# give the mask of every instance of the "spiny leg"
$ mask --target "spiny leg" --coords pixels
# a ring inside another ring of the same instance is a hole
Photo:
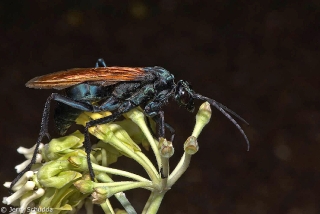
[[[50,103],[53,98],[52,95],[51,96],[47,98],[43,112],[42,120],[41,123],[41,127],[40,131],[36,144],[33,155],[31,159],[31,161],[17,176],[11,183],[10,188],[10,190],[11,192],[13,187],[17,182],[26,172],[30,170],[32,166],[35,162],[36,160],[36,156],[38,153],[39,147],[42,140],[44,136],[47,136],[50,141],[50,136],[48,132],[48,121],[50,110]]]
[[[39,146],[44,136],[47,136],[50,141],[50,136],[48,132],[48,126],[50,109],[50,105],[52,100],[54,100],[71,106],[77,109],[85,111],[92,111],[93,107],[86,103],[83,103],[75,101],[69,98],[56,93],[52,93],[47,99],[45,105],[43,112],[43,113],[40,132],[37,140],[36,145],[31,161],[25,169],[20,172],[17,176],[12,182],[10,186],[10,190],[12,190],[12,188],[23,175],[25,173],[30,170],[33,164],[34,164],[36,160],[36,156],[39,151]]]
[[[36,145],[31,161],[26,167],[24,170],[22,170],[12,182],[10,186],[10,191],[12,188],[22,176],[24,174],[31,169],[32,165],[34,164],[36,160],[36,156],[38,152],[40,144],[44,136],[47,136],[50,141],[50,136],[48,132],[48,124],[50,109],[50,103],[53,98],[54,100],[54,94],[52,94],[52,95],[48,97],[44,107],[43,114],[41,122],[41,127],[39,135],[37,140]]]
[[[115,113],[111,115],[110,116],[87,122],[84,131],[84,137],[85,135],[84,145],[87,156],[87,162],[90,176],[93,181],[94,181],[95,175],[92,166],[90,155],[91,149],[91,145],[89,133],[88,129],[91,127],[101,124],[105,124],[113,121],[120,117],[122,113]]]

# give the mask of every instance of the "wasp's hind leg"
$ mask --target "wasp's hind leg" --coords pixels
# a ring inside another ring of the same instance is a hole
[[[43,112],[41,123],[41,127],[40,131],[36,144],[33,155],[31,159],[31,161],[17,176],[11,183],[10,188],[10,190],[11,192],[13,187],[17,182],[26,172],[30,170],[32,166],[36,161],[36,157],[39,150],[39,147],[41,142],[45,135],[50,141],[50,136],[48,132],[48,124],[50,109],[50,104],[52,99],[54,99],[55,95],[56,94],[53,94],[47,98]]]
[[[91,149],[91,145],[89,133],[88,129],[91,127],[101,124],[112,122],[118,118],[123,114],[120,113],[115,113],[111,115],[106,117],[95,120],[94,120],[87,122],[84,131],[84,137],[85,135],[84,145],[87,156],[87,162],[90,176],[93,181],[95,177],[95,175],[92,166],[90,156]]]
[[[67,97],[56,93],[52,93],[47,99],[43,112],[41,123],[41,127],[38,139],[37,140],[33,155],[31,161],[27,167],[19,173],[15,179],[11,182],[10,188],[12,191],[12,188],[22,176],[25,173],[30,170],[32,166],[36,161],[36,156],[39,150],[39,146],[43,138],[46,136],[50,139],[50,136],[48,132],[48,127],[50,108],[51,101],[54,100],[61,103],[65,104],[79,110],[92,112],[95,110],[93,106],[87,103],[82,102],[78,102]]]

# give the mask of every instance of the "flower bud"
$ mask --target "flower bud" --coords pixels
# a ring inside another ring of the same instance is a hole
[[[6,198],[5,202],[8,206],[9,205],[11,204],[18,199],[27,192],[33,190],[35,187],[35,182],[31,181],[27,181],[25,185],[17,191],[10,196]]]
[[[100,204],[104,203],[107,199],[108,197],[107,192],[108,194],[108,188],[106,187],[98,187],[94,189],[94,191],[91,196],[93,197],[93,198],[92,202],[95,204]]]
[[[167,139],[161,138],[159,140],[160,151],[160,155],[165,158],[170,158],[174,153],[174,147],[172,146],[172,142],[165,140]]]
[[[39,198],[44,195],[45,191],[44,189],[40,188],[39,189],[35,191],[30,195],[27,197],[25,197],[21,200],[20,205],[20,209],[23,211],[25,211],[27,207],[30,203],[31,202]]]
[[[91,193],[94,191],[94,182],[90,180],[79,180],[75,182],[74,185],[80,192],[84,194]]]
[[[184,149],[186,153],[192,155],[196,153],[199,149],[198,142],[197,143],[197,138],[193,136],[191,136],[185,141],[184,145]]]
[[[29,159],[20,164],[16,166],[15,167],[15,168],[17,172],[18,173],[19,173],[23,170],[31,163],[31,159]],[[35,163],[41,163],[42,159],[42,155],[40,154],[36,154],[36,159]]]
[[[84,171],[88,169],[88,166],[86,157],[80,156],[71,156],[68,158],[68,162],[72,165],[71,166],[78,170]]]
[[[45,146],[44,153],[46,157],[50,160],[54,160],[59,158],[65,154],[73,151],[72,149],[78,148],[82,146],[83,145],[84,137],[82,133],[78,131],[77,131],[72,134],[67,136],[66,136],[54,139],[53,139],[49,142],[48,146]]]
[[[211,110],[210,105],[207,101],[200,106],[200,107],[198,112],[196,116],[196,124],[193,131],[192,136],[195,136],[197,139],[205,125],[207,125],[210,120],[211,116]]]
[[[62,187],[71,181],[75,180],[82,176],[81,173],[69,170],[72,168],[70,164],[67,160],[56,160],[47,163],[42,166],[38,172],[38,176],[39,183],[45,187],[51,187],[58,188],[58,189]]]
[[[19,147],[17,150],[17,151],[19,154],[23,154],[24,155],[26,159],[31,159],[33,155],[36,145],[36,143],[34,146],[28,149],[24,147]],[[38,147],[39,151],[41,151],[44,145],[43,143],[40,143],[39,148]]]

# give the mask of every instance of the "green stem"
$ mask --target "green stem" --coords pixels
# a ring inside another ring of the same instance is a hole
[[[148,188],[152,187],[152,183],[150,182],[132,182],[130,183],[117,186],[110,187],[106,187],[108,191],[107,194],[108,198],[115,194],[119,192],[121,192],[137,188]],[[103,188],[103,185],[100,186]]]
[[[188,154],[185,152],[181,158],[178,164],[171,174],[170,175],[168,179],[168,183],[167,185],[169,189],[178,179],[179,179],[189,166],[191,160],[191,156],[193,155]]]
[[[161,162],[161,158],[159,150],[157,144],[155,140],[151,134],[149,130],[149,129],[145,123],[143,123],[139,126],[149,142],[152,149],[156,158],[157,163],[158,167],[159,170],[161,166],[162,165]]]
[[[152,165],[148,164],[151,163],[150,161],[146,162],[144,160],[148,158],[142,159],[141,159],[140,155],[137,154],[142,152],[136,151],[134,152],[126,146],[119,140],[117,138],[113,138],[112,142],[109,142],[110,144],[111,145],[122,151],[137,162],[144,168],[151,179],[154,183],[156,183],[158,179],[157,173],[155,173],[155,169],[153,169],[153,165],[151,164]]]
[[[164,196],[166,192],[167,191],[163,191],[161,192],[155,192],[151,193],[151,194],[148,200],[148,204],[147,209],[144,209],[142,213],[149,214],[156,214],[158,211]]]
[[[140,111],[136,109],[134,109],[124,114],[128,117],[135,123],[136,123],[144,134],[148,141],[154,153],[158,166],[158,168],[159,170],[162,164],[161,163],[160,151],[159,153],[158,145],[155,140],[151,134],[149,129],[145,122],[145,115]]]
[[[104,210],[105,214],[115,214],[115,213],[111,205],[109,200],[107,198],[106,202],[100,205],[103,210]]]
[[[164,157],[160,158],[162,159],[162,174],[163,178],[161,180],[161,190],[165,190],[167,188],[167,184],[169,173],[169,158]]]
[[[146,214],[146,213],[150,206],[152,202],[155,192],[153,191],[151,191],[150,195],[146,203],[142,212],[142,214]]]
[[[118,192],[120,193],[116,193],[115,196],[117,199],[121,204],[128,214],[137,214],[137,213],[123,192]]]
[[[150,169],[154,175],[155,174],[157,177],[157,179],[155,179],[155,181],[158,180],[159,177],[160,179],[160,177],[156,169],[152,163],[149,158],[146,157],[144,153],[140,152],[136,152],[137,156],[143,160]]]
[[[123,192],[119,192],[114,195],[121,204],[128,214],[137,214],[137,213],[126,196]],[[114,182],[107,174],[101,173],[97,175],[97,179],[100,181],[105,182],[105,183]]]
[[[134,180],[145,182],[149,182],[151,181],[147,179],[133,173],[128,172],[126,171],[115,169],[108,167],[104,167],[96,164],[92,164],[94,170],[111,174],[122,176],[133,179]]]

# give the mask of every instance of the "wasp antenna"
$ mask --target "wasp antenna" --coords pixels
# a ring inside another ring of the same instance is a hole
[[[232,117],[229,113],[230,113],[246,123],[247,124],[248,124],[247,122],[234,112],[226,107],[220,103],[215,101],[215,100],[209,98],[201,95],[199,94],[195,94],[194,93],[193,98],[203,100],[208,102],[217,109],[233,123],[241,133],[245,139],[247,144],[247,150],[248,152],[250,148],[250,144],[248,139],[245,133],[241,127]]]
[[[228,112],[234,116],[236,117],[247,125],[249,125],[249,123],[236,113],[222,104],[212,99],[211,99],[212,101],[216,103],[216,104],[222,108],[227,112]]]

